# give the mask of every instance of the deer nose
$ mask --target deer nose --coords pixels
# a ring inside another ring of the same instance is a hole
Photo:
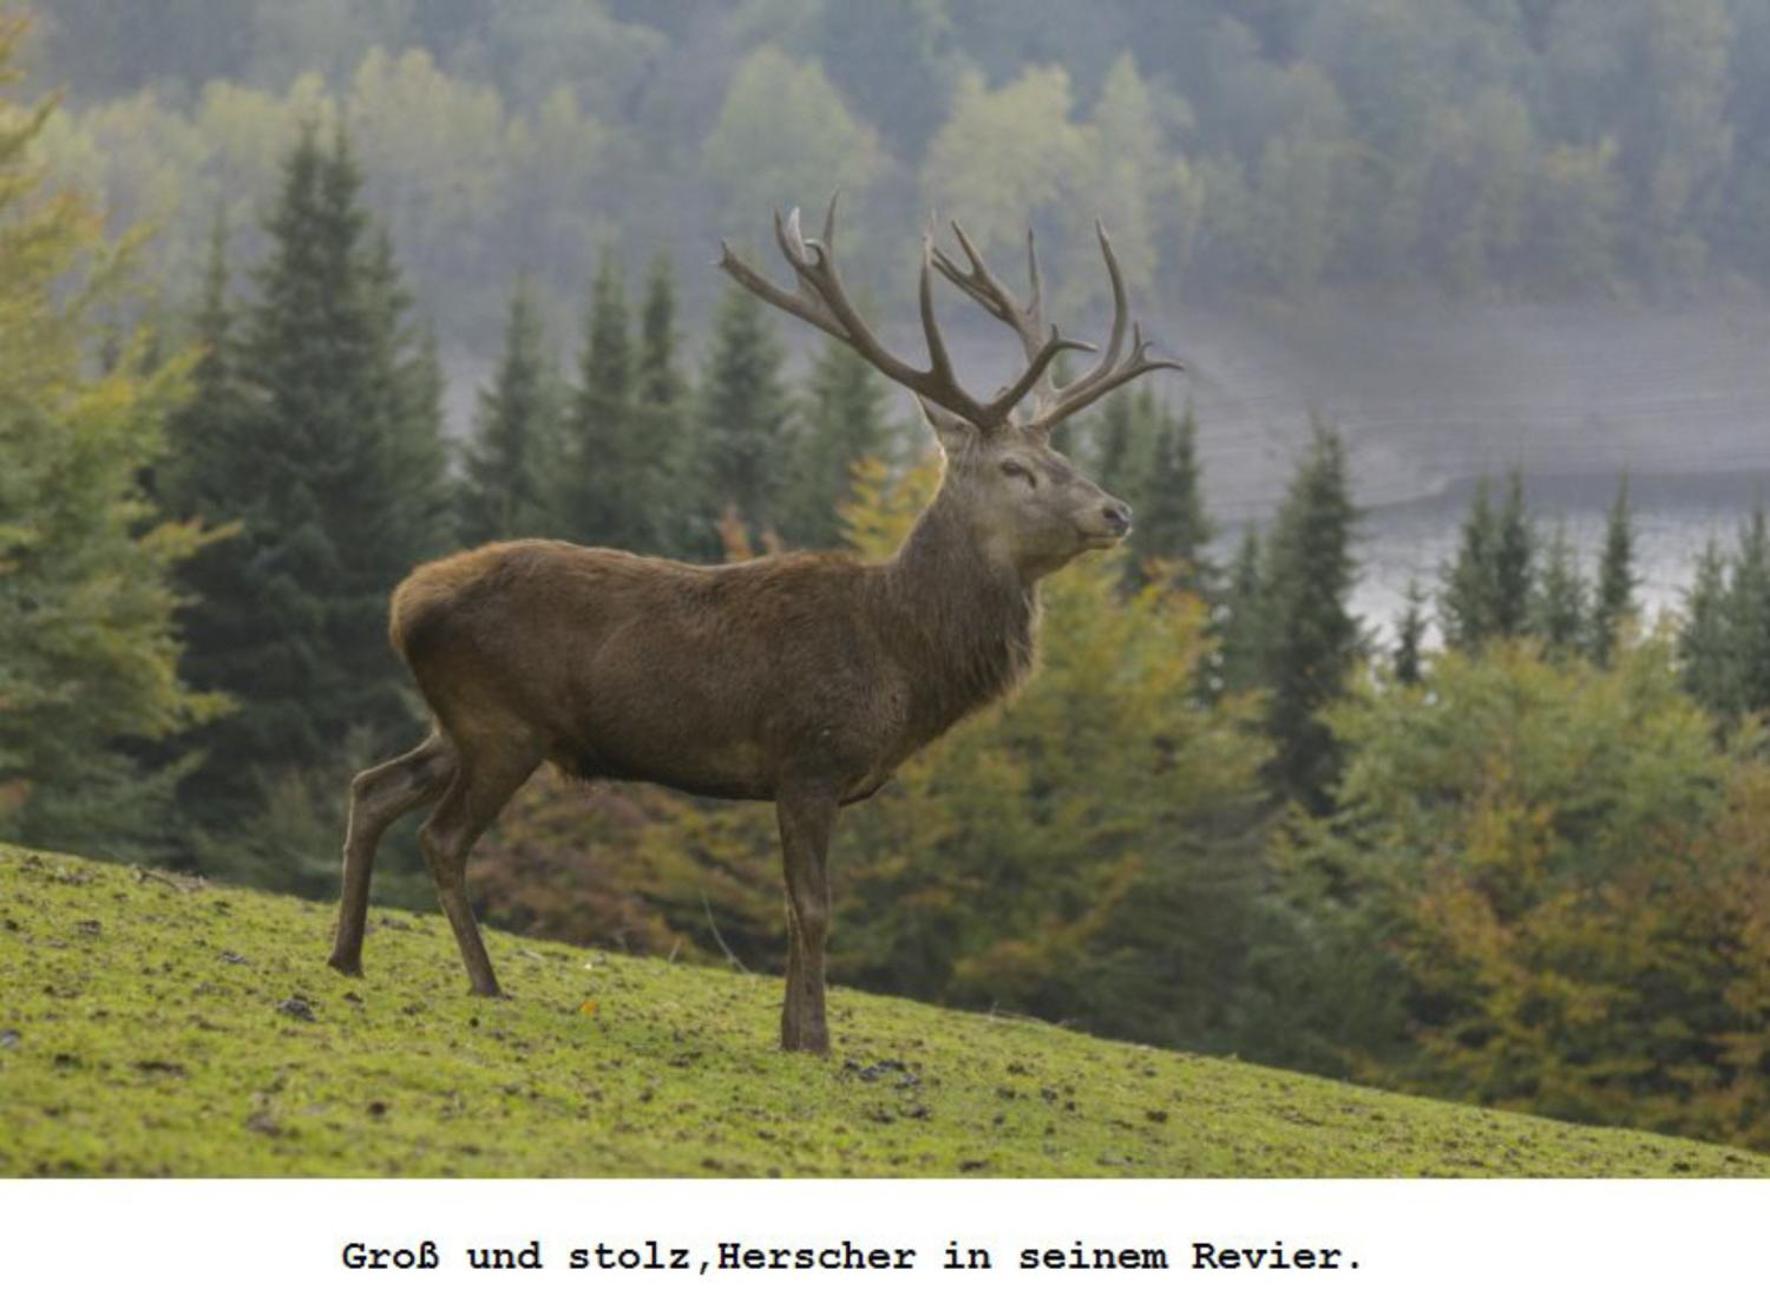
[[[1103,507],[1102,514],[1110,528],[1119,536],[1123,536],[1131,530],[1132,510],[1128,504],[1114,500]]]

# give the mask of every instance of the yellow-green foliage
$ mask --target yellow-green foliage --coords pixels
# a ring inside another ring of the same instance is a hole
[[[1017,264],[1030,220],[1041,225],[1041,248],[1048,265],[1066,267],[1054,297],[1061,317],[1108,304],[1108,281],[1095,252],[1094,221],[1106,223],[1129,283],[1146,286],[1187,259],[1207,192],[1199,176],[1164,142],[1161,122],[1190,118],[1184,101],[1144,79],[1128,51],[1115,59],[1086,118],[1079,118],[1069,72],[1058,66],[1026,66],[1014,79],[992,88],[977,71],[961,74],[954,85],[949,116],[930,141],[920,167],[923,204],[932,210],[955,213],[986,255]]]
[[[1234,848],[1259,799],[1257,771],[1267,749],[1252,733],[1255,713],[1240,699],[1212,709],[1197,704],[1196,676],[1207,642],[1202,601],[1159,582],[1127,599],[1116,562],[1081,561],[1044,583],[1038,671],[1015,699],[964,724],[907,765],[873,803],[846,814],[839,842],[844,926],[834,948],[835,965],[879,984],[979,1004],[997,1002],[1055,1017],[1073,1016],[1113,1033],[1172,1039],[1174,1000],[1206,992],[1193,976],[1162,984],[1159,965],[1195,958],[1208,923],[1230,930],[1239,918],[1229,873],[1249,862]],[[892,486],[864,468],[849,523],[862,551],[888,548],[930,482],[927,469]],[[1132,931],[1152,903],[1161,907],[1161,934]]]
[[[1611,671],[1577,660],[1551,661],[1530,641],[1493,642],[1477,657],[1441,655],[1423,687],[1370,690],[1334,711],[1330,723],[1350,754],[1339,820],[1303,829],[1292,860],[1300,884],[1315,883],[1315,931],[1344,920],[1322,994],[1387,999],[1389,1018],[1343,1039],[1367,1050],[1362,1073],[1379,1081],[1545,1113],[1770,1145],[1770,999],[1763,996],[1770,872],[1760,841],[1768,772],[1747,741],[1728,753],[1713,747],[1708,717],[1678,688],[1666,640],[1659,637],[1620,652]],[[1416,1048],[1393,1050],[1402,1030]]]
[[[1770,1175],[1770,1161],[1736,1150],[1629,1132],[1599,1130],[1391,1095],[1263,1068],[1102,1041],[1026,1021],[961,1014],[838,989],[830,996],[834,1052],[826,1061],[775,1048],[780,981],[487,934],[512,999],[487,1001],[468,996],[446,924],[438,917],[380,915],[369,933],[367,978],[347,981],[324,967],[332,908],[125,867],[0,849],[0,1175],[624,1176],[629,1175],[1011,1176]]]
[[[885,162],[875,130],[852,117],[816,62],[800,63],[772,45],[762,45],[749,54],[734,72],[719,117],[703,144],[704,170],[718,186],[729,211],[753,218],[789,203],[797,195],[821,195],[840,188],[852,198],[851,208],[865,211],[865,191]],[[848,245],[859,249],[865,240],[848,233]]]
[[[367,178],[371,208],[387,223],[417,283],[448,281],[481,327],[495,326],[504,284],[493,276],[461,276],[461,266],[485,259],[489,243],[556,266],[568,282],[611,228],[586,200],[598,181],[606,185],[619,134],[582,108],[572,89],[561,83],[531,113],[509,109],[494,88],[450,76],[422,49],[392,54],[371,46],[333,93],[325,76],[309,68],[278,82],[281,93],[221,80],[208,82],[188,105],[168,103],[150,89],[125,99],[57,110],[48,120],[37,152],[58,179],[98,195],[108,211],[155,226],[155,258],[173,284],[196,282],[204,253],[204,232],[218,210],[232,229],[252,229],[304,124],[347,127]]]
[[[114,752],[116,739],[160,739],[215,709],[217,700],[194,695],[178,681],[169,569],[204,541],[196,524],[156,524],[137,478],[160,453],[162,420],[180,395],[188,363],[151,364],[145,334],[116,338],[118,356],[106,372],[94,372],[106,311],[129,311],[126,274],[131,244],[107,245],[96,210],[78,194],[49,192],[29,152],[51,109],[0,99],[0,825],[15,836],[66,845],[140,841],[151,815],[142,805],[165,786],[142,787],[135,767]],[[25,28],[21,19],[0,16],[0,83],[11,80],[11,55]]]

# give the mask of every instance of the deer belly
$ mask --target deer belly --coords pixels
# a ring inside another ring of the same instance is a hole
[[[556,750],[552,760],[571,775],[585,779],[651,783],[696,795],[733,799],[769,800],[773,798],[773,781],[765,772],[765,763],[754,744],[738,743],[709,746],[703,744],[667,751],[582,740]]]

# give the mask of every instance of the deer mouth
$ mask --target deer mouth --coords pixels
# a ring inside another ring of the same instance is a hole
[[[1085,548],[1091,550],[1107,550],[1119,546],[1129,534],[1129,528],[1123,531],[1089,531],[1078,529]]]

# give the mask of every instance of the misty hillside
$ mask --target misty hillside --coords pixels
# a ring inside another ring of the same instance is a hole
[[[207,224],[222,209],[241,255],[255,256],[275,165],[298,121],[341,120],[354,134],[377,216],[386,222],[449,359],[451,424],[465,428],[512,277],[535,275],[557,346],[567,350],[595,258],[614,254],[634,268],[664,250],[682,267],[690,319],[704,314],[720,281],[707,268],[719,238],[762,244],[768,209],[848,193],[846,259],[890,316],[909,312],[917,229],[931,209],[967,221],[986,249],[1011,259],[1024,221],[1038,226],[1065,316],[1098,327],[1105,291],[1087,228],[1096,211],[1108,219],[1158,340],[1192,363],[1197,402],[1219,515],[1235,522],[1269,510],[1311,409],[1340,421],[1355,448],[1366,503],[1414,497],[1468,472],[1519,462],[1532,472],[1770,468],[1753,409],[1762,404],[1770,235],[1770,0],[1336,0],[1332,3],[1112,0],[1078,11],[1055,1],[919,0],[860,6],[825,0],[758,0],[716,5],[545,0],[527,4],[188,0],[146,9],[116,0],[52,0],[39,6],[35,83],[67,94],[43,149],[54,170],[102,195],[116,223],[153,219],[168,303],[193,299]]]

